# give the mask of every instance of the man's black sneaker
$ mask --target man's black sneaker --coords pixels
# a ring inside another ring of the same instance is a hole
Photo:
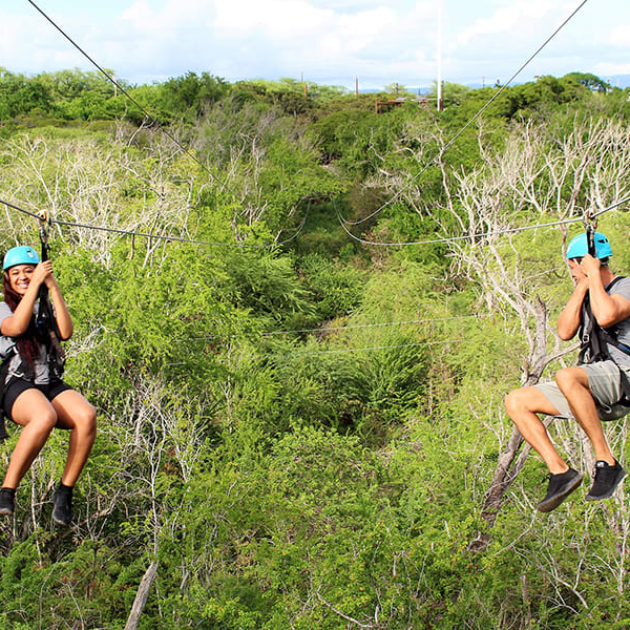
[[[55,522],[61,525],[69,525],[71,522],[73,517],[71,504],[72,502],[72,488],[60,486],[55,491],[53,497],[53,508],[52,517]]]
[[[614,466],[609,465],[606,461],[597,461],[594,483],[586,498],[587,501],[595,501],[610,498],[626,475],[626,472],[620,464],[616,461]]]
[[[560,474],[548,474],[549,481],[547,493],[543,500],[538,504],[537,509],[542,512],[550,512],[561,504],[567,496],[579,486],[583,478],[583,474],[571,468],[567,472]]]
[[[2,488],[0,491],[0,515],[6,515],[10,516],[14,514],[15,506],[15,490],[8,488]]]

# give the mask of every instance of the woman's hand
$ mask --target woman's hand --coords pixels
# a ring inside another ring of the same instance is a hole
[[[34,270],[31,282],[38,287],[45,283],[50,288],[54,287],[55,280],[53,275],[52,262],[49,260],[38,263]]]

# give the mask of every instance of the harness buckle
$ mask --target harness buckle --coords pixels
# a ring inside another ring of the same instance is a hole
[[[38,214],[40,222],[39,230],[39,234],[41,243],[42,251],[42,260],[47,260],[48,258],[49,247],[48,236],[48,228],[52,223],[52,221],[48,210],[41,210]]]

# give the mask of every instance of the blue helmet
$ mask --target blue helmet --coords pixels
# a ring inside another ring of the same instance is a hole
[[[586,233],[582,233],[573,238],[569,244],[567,250],[567,259],[581,258],[588,254],[588,242]],[[607,237],[603,234],[599,232],[594,233],[595,256],[599,259],[604,259],[610,257],[613,253]]]
[[[18,246],[7,251],[4,258],[3,267],[3,271],[7,271],[10,268],[17,265],[26,264],[36,265],[40,262],[40,258],[36,251],[32,247],[26,246]]]

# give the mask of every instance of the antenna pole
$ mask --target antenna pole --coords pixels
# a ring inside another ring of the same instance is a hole
[[[442,0],[438,0],[438,5],[437,46],[437,111],[440,112],[443,110],[442,101]]]

